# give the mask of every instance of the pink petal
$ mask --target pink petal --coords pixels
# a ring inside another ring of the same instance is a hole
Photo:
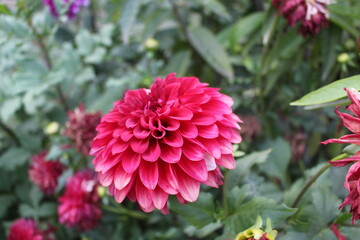
[[[133,135],[133,134],[132,130],[127,129],[123,129],[121,132],[121,136],[120,134],[121,139],[125,142],[128,142],[131,138]]]
[[[159,162],[159,172],[162,174],[159,174],[159,179],[158,184],[161,188],[164,191],[169,194],[173,195],[178,193],[178,185],[177,178],[173,169],[172,170],[172,165],[164,162]]]
[[[213,139],[197,138],[201,143],[206,149],[210,154],[216,158],[220,158],[222,152],[219,144],[217,140],[218,139]],[[232,152],[232,148],[231,146],[231,150]]]
[[[183,171],[193,178],[199,181],[205,181],[208,177],[208,172],[205,161],[192,161],[186,158],[187,157],[182,157],[178,164]]]
[[[144,160],[152,162],[157,161],[160,156],[161,151],[158,142],[155,140],[151,140],[153,141],[150,141],[148,148],[142,155],[142,157]]]
[[[108,187],[113,181],[114,171],[115,170],[111,169],[110,170],[104,173],[99,172],[98,175],[98,179],[101,185],[105,187]]]
[[[113,193],[114,197],[116,201],[116,202],[121,203],[125,198],[131,189],[134,183],[134,178],[132,178],[129,184],[121,190],[116,190],[118,189],[114,188]],[[110,188],[109,189],[110,191]]]
[[[233,154],[233,148],[232,144],[229,140],[222,138],[218,138],[217,140],[220,147],[221,153],[224,154]]]
[[[157,187],[153,192],[152,197],[152,201],[154,205],[156,208],[161,210],[162,209],[165,207],[168,199],[168,194],[165,192],[159,187]]]
[[[123,168],[121,164],[120,163],[116,170],[114,177],[114,183],[115,187],[117,190],[121,190],[123,189],[129,184],[133,174],[131,172],[130,174],[126,172]]]
[[[205,152],[203,148],[194,142],[188,141],[184,141],[184,144],[182,149],[183,153],[187,158],[191,160],[196,161],[204,159],[204,152]]]
[[[338,110],[339,106],[337,106],[335,111],[337,115],[341,118],[344,125],[347,128],[354,133],[360,133],[360,120],[358,117],[354,117],[348,114],[339,112]]]
[[[165,144],[161,144],[161,151],[160,158],[166,162],[171,163],[175,163],[179,161],[181,157],[181,152],[182,154],[181,148],[177,147],[172,147]]]
[[[147,209],[151,207],[152,203],[152,195],[151,191],[146,188],[139,179],[136,182],[136,186],[135,190],[136,194],[136,198],[139,204],[143,209]]]
[[[204,125],[206,126],[214,124],[216,122],[216,118],[214,117],[213,113],[209,112],[198,112],[196,113],[195,113],[192,119],[192,123],[196,125]]]
[[[147,129],[142,128],[142,126],[141,125],[138,125],[134,128],[133,132],[134,136],[138,139],[143,139],[147,138],[150,134],[150,131]]]
[[[229,169],[235,169],[236,165],[236,163],[233,155],[231,154],[224,154],[218,159],[216,159],[216,163],[221,166]]]
[[[225,103],[221,101],[217,100],[212,100],[207,103],[201,106],[201,107],[204,111],[208,111],[213,112],[217,114],[230,114],[232,111],[231,107]]]
[[[168,131],[174,131],[178,129],[179,129],[180,125],[180,122],[177,120],[164,116],[162,116],[160,120],[161,122],[161,124],[164,129]]]
[[[183,121],[185,122],[181,122],[181,127],[180,125],[179,131],[182,136],[186,138],[196,138],[198,136],[198,132],[197,128],[194,124],[189,121]]]
[[[143,184],[146,188],[150,190],[154,190],[157,185],[159,177],[159,173],[158,169],[157,162],[152,162],[142,161],[139,168],[139,176]]]
[[[189,176],[181,170],[179,169],[176,170],[178,180],[179,192],[184,199],[189,202],[193,202],[197,200],[199,194],[200,188],[200,182],[196,180]]]
[[[349,89],[347,88],[344,89],[347,91],[347,94],[352,103],[347,107],[358,117],[360,117],[360,94],[356,89],[352,88]]]
[[[112,154],[114,154],[114,155],[118,153],[124,152],[127,148],[129,144],[125,142],[121,141],[123,140],[118,139],[113,145],[112,148]]]
[[[130,142],[131,147],[133,151],[140,154],[144,153],[147,149],[149,145],[149,140],[147,139],[139,139],[133,138]]]
[[[339,138],[340,139],[329,139],[325,141],[321,142],[321,144],[338,143],[350,143],[360,145],[360,134],[349,134],[344,136]]]
[[[197,127],[198,131],[198,135],[201,137],[209,139],[217,138],[219,135],[219,130],[216,124],[212,124],[214,125],[204,126],[199,126]]]
[[[183,137],[177,132],[172,132],[168,131],[163,139],[163,142],[168,145],[172,147],[181,147],[183,144]]]
[[[122,165],[124,169],[127,173],[133,173],[138,167],[140,163],[140,155],[136,153],[129,149],[127,151],[122,154]]]
[[[169,114],[169,117],[173,119],[182,120],[191,120],[193,116],[193,112],[185,108],[178,108],[176,109],[172,109]]]
[[[137,117],[131,117],[127,119],[125,123],[125,126],[128,128],[133,128],[138,125],[139,121],[139,118]]]
[[[217,172],[216,174],[216,170],[214,171],[212,171],[208,173],[208,178],[207,180],[203,182],[201,182],[208,186],[216,188],[220,187],[218,186],[223,184],[222,183],[222,182],[220,178],[221,177]]]
[[[210,155],[209,153],[205,153],[204,156],[204,158],[206,165],[208,171],[212,171],[216,169],[217,167],[216,161],[214,157],[215,156]]]

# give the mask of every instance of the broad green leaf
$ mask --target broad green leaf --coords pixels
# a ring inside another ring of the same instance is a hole
[[[11,12],[8,7],[4,4],[0,4],[0,14],[11,14]]]
[[[93,35],[88,31],[86,30],[82,30],[76,35],[75,40],[77,46],[77,50],[79,54],[84,56],[88,55],[92,53],[96,45],[96,42]]]
[[[349,33],[353,35],[353,37],[358,38],[358,31],[352,22],[352,19],[344,16],[340,16],[335,13],[331,13],[330,16],[330,21],[337,25],[348,32]]]
[[[106,48],[104,47],[99,47],[101,46],[95,48],[95,50],[88,56],[84,58],[85,62],[92,64],[97,64],[103,61],[104,58],[106,54]]]
[[[144,29],[142,33],[142,39],[145,40],[151,37],[153,37],[156,31],[163,22],[169,19],[169,14],[170,16],[171,11],[167,10],[159,9],[146,18],[144,22],[145,24]]]
[[[181,204],[176,201],[171,201],[170,209],[174,211],[181,216],[188,222],[194,226],[199,228],[211,223],[215,221],[213,215],[215,213],[215,209],[213,195],[209,193],[201,192],[196,202],[185,205]]]
[[[56,215],[57,208],[57,204],[53,202],[46,202],[48,203],[44,203],[39,207],[39,211],[38,213],[40,217],[47,217]]]
[[[311,240],[338,240],[339,238],[338,239],[330,229],[328,226],[327,228],[321,229],[323,230],[319,232],[315,237],[311,238]]]
[[[30,29],[26,23],[18,18],[8,15],[0,15],[0,31],[6,32],[9,36],[13,36],[19,38],[24,38],[28,37],[32,34],[31,33]]]
[[[121,14],[120,23],[122,35],[122,39],[124,44],[128,44],[130,35],[132,28],[135,23],[137,15],[140,9],[141,4],[142,0],[126,0],[124,7]]]
[[[6,170],[13,170],[17,167],[22,165],[25,164],[30,157],[30,153],[21,148],[12,148],[8,150],[0,156],[0,168],[2,168]]]
[[[8,209],[14,202],[15,201],[15,197],[13,195],[7,194],[4,194],[0,195],[0,219],[5,215]]]
[[[359,19],[360,17],[360,9],[357,7],[349,6],[342,3],[334,3],[336,4],[332,4],[328,5],[328,10],[329,8],[330,13],[335,13],[338,15],[340,15],[355,18]]]
[[[314,217],[318,218],[317,223],[319,225],[323,224],[325,226],[329,223],[333,221],[340,212],[339,207],[341,203],[340,199],[335,195],[331,192],[328,186],[319,186],[316,191],[312,192],[313,201],[312,201],[315,208]]]
[[[243,39],[252,33],[261,26],[265,18],[265,14],[266,13],[262,12],[260,13],[256,13],[250,14],[240,18],[237,22],[221,31],[218,35],[217,37],[221,44],[227,48],[242,41]]]
[[[360,75],[356,75],[348,78],[342,79],[325,86],[310,93],[304,96],[300,99],[294,102],[290,103],[290,105],[295,106],[305,106],[326,103],[337,100],[346,96],[346,91],[344,91],[344,88],[351,88],[360,89]]]
[[[186,51],[182,51],[178,53],[171,57],[168,64],[165,66],[160,75],[164,75],[164,76],[170,73],[176,72],[178,76],[184,76],[190,64],[191,60],[191,52],[187,50]]]
[[[36,209],[31,206],[27,204],[21,204],[19,208],[19,212],[22,217],[37,217],[38,213],[37,213]]]
[[[21,106],[21,102],[22,102],[20,97],[15,97],[7,99],[6,99],[4,103],[2,104],[1,111],[1,118],[5,121],[7,121]]]
[[[269,140],[263,144],[262,148],[267,149],[271,148],[272,150],[269,156],[267,161],[263,164],[259,165],[260,170],[266,174],[270,176],[278,177],[285,185],[287,181],[287,169],[290,161],[291,155],[291,150],[290,146],[288,142],[282,138],[278,138],[274,140]]]
[[[205,59],[208,64],[220,74],[230,79],[234,78],[233,77],[233,69],[228,56],[224,48],[210,31],[205,28],[201,27],[197,27],[193,28],[190,28],[188,32],[190,41],[193,46],[200,55]]]

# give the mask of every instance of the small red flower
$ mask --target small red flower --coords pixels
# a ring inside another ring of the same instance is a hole
[[[289,26],[293,26],[297,23],[300,23],[299,31],[303,36],[310,35],[314,35],[318,33],[320,29],[328,25],[329,13],[327,9],[327,5],[333,2],[332,0],[273,0],[273,4],[288,21]]]
[[[65,166],[57,160],[56,161],[46,160],[45,158],[48,153],[47,151],[42,151],[42,152],[32,157],[32,161],[29,168],[28,172],[30,180],[35,184],[40,187],[41,190],[47,195],[52,195],[57,187],[57,182],[59,177],[63,172],[65,170]]]
[[[35,221],[31,219],[22,219],[24,218],[16,220],[13,224],[12,222],[12,224],[9,231],[9,236],[8,234],[7,240],[47,240],[46,234],[38,229],[37,228]]]
[[[68,179],[64,195],[59,198],[60,204],[58,208],[59,222],[66,225],[70,227],[74,227],[81,231],[95,228],[99,222],[101,218],[102,214],[100,206],[99,198],[97,192],[97,185],[96,174],[92,170],[86,169],[78,172],[73,176]]]
[[[98,133],[92,146],[91,154],[97,155],[93,161],[95,171],[99,172],[99,181],[104,186],[109,186],[109,191],[120,204],[126,196],[133,201],[137,201],[142,209],[146,212],[152,211],[156,208],[167,214],[167,205],[168,195],[176,195],[180,203],[192,202],[196,200],[199,194],[200,182],[212,187],[217,187],[222,184],[222,176],[219,166],[231,169],[235,167],[232,143],[240,143],[239,125],[240,119],[232,113],[231,106],[233,102],[231,98],[218,92],[219,89],[208,87],[207,83],[201,83],[196,77],[186,77],[176,78],[174,74],[169,74],[165,80],[157,78],[151,88],[128,91],[125,94],[124,99],[114,103],[114,108],[102,118],[101,122],[97,128]]]
[[[68,120],[65,124],[66,128],[63,134],[69,138],[70,140],[74,141],[76,145],[79,152],[86,156],[89,155],[90,148],[94,138],[96,135],[96,127],[100,122],[101,116],[101,112],[89,113],[85,112],[85,107],[82,103],[81,105],[73,111],[68,111],[67,116],[68,114]]]
[[[338,240],[346,240],[346,237],[341,234],[338,228],[338,225],[336,224],[332,224],[330,227],[331,230],[334,234]]]

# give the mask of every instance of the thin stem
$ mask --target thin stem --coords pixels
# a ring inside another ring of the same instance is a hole
[[[14,141],[17,146],[21,146],[21,143],[19,139],[12,129],[10,128],[4,123],[0,121],[0,128],[4,130],[4,132],[6,132]]]
[[[54,67],[53,66],[49,53],[49,52],[46,46],[42,37],[36,30],[31,23],[31,21],[28,22],[28,23],[34,34],[36,38],[37,42],[39,46],[45,62],[46,67],[50,70]],[[59,97],[61,104],[63,107],[65,111],[68,111],[69,110],[65,96],[60,85],[61,84],[56,84],[55,87],[57,93]]]
[[[330,168],[331,164],[327,163],[313,176],[312,176],[306,184],[302,189],[296,198],[292,205],[292,208],[295,208],[298,204],[306,192],[319,177],[329,168]],[[345,153],[344,153],[330,160],[331,161],[335,161],[340,160],[347,157],[349,155]]]
[[[148,215],[144,213],[136,211],[129,210],[120,206],[115,207],[109,206],[104,204],[104,205],[101,206],[106,210],[117,214],[124,214],[137,219],[144,219],[148,218]]]
[[[90,12],[90,27],[92,32],[94,33],[98,32],[98,29],[96,23],[96,12],[95,8],[96,10],[95,2],[96,2],[95,0],[91,0],[89,8]]]

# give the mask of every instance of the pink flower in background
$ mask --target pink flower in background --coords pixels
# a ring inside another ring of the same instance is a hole
[[[97,185],[96,174],[91,170],[87,169],[78,172],[73,176],[68,179],[66,186],[65,193],[59,199],[60,204],[58,208],[59,222],[69,227],[74,227],[81,231],[95,228],[99,222],[101,218],[102,214],[100,206],[99,198],[97,192]]]
[[[314,35],[318,33],[320,29],[328,25],[329,13],[326,6],[333,2],[332,0],[273,0],[273,4],[288,21],[289,26],[293,26],[297,23],[300,23],[299,31],[303,36],[310,35]]]
[[[29,167],[28,173],[31,181],[38,186],[39,186],[42,191],[47,195],[52,195],[54,192],[57,186],[58,179],[65,169],[65,166],[59,162],[59,160],[54,161],[46,160],[47,151],[44,151],[32,157],[32,161]]]
[[[85,107],[82,103],[81,105],[73,111],[69,111],[67,114],[68,116],[68,120],[65,124],[66,128],[63,133],[66,136],[71,140],[74,141],[79,152],[86,156],[89,155],[90,148],[94,138],[96,135],[96,127],[100,122],[101,116],[101,112],[89,113],[85,112]]]
[[[12,224],[9,230],[9,234],[7,238],[7,240],[47,240],[46,235],[45,233],[37,229],[37,227],[35,221],[31,219],[25,219],[21,218],[12,223]]]
[[[65,5],[70,3],[70,4],[66,13],[66,14],[70,20],[76,17],[82,8],[87,6],[90,4],[89,0],[63,0],[63,2]],[[49,9],[51,14],[55,17],[59,17],[59,13],[57,8],[56,7],[54,0],[43,0],[44,5],[47,5]]]
[[[339,106],[336,107],[335,111],[342,121],[343,125],[353,133],[343,136],[338,139],[330,139],[323,142],[321,144],[336,143],[347,143],[360,145],[360,93],[356,89],[352,88],[349,89],[345,88],[348,96],[352,103],[345,108],[352,112],[354,116],[346,113],[343,113],[338,110]],[[351,157],[336,161],[331,161],[330,163],[335,166],[344,166],[354,161],[360,161],[360,151]]]
[[[114,103],[114,108],[102,118],[101,122],[97,128],[98,133],[93,143],[91,153],[96,156],[93,161],[100,183],[104,186],[109,186],[109,191],[120,204],[126,196],[133,201],[137,201],[142,209],[147,213],[157,208],[164,213],[168,212],[167,205],[168,195],[176,195],[180,203],[192,202],[196,200],[199,194],[200,182],[212,187],[217,187],[222,184],[222,176],[219,166],[231,169],[235,167],[232,144],[241,142],[238,123],[242,121],[232,112],[233,99],[218,92],[219,89],[208,87],[207,83],[201,83],[196,77],[186,77],[176,78],[174,74],[169,74],[165,80],[157,78],[150,89],[139,89],[126,92],[123,100]]]

